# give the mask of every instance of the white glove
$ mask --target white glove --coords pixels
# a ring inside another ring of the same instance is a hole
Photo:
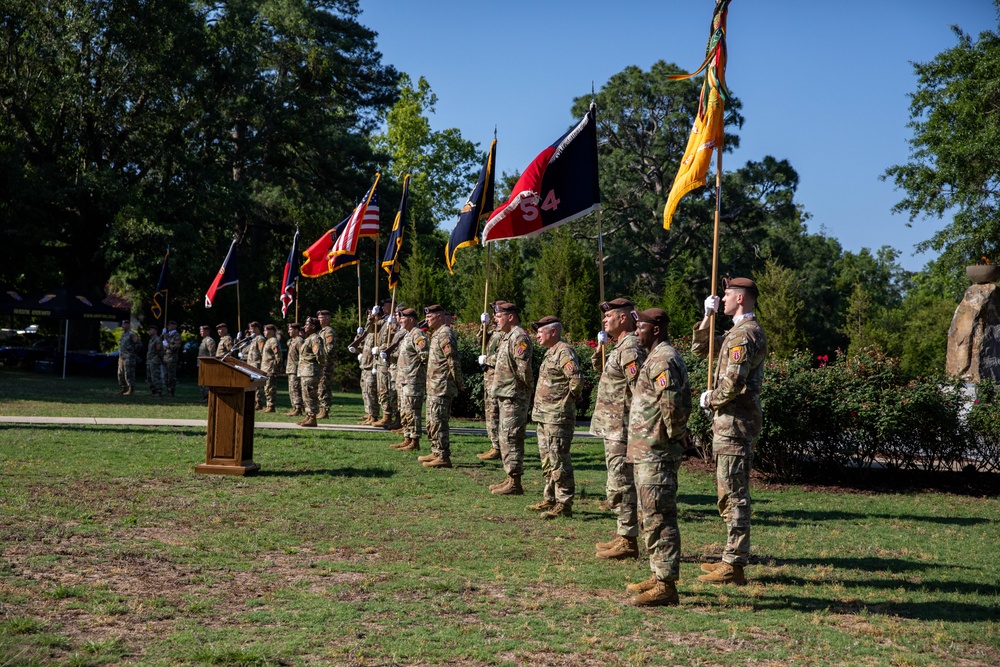
[[[379,306],[380,305],[375,305],[372,310],[372,314],[377,316],[381,314],[381,310]]]
[[[478,358],[478,363],[481,365],[485,365],[485,360],[486,362],[487,356],[485,355],[480,355]]]
[[[490,317],[488,313],[484,312],[480,315],[480,320],[483,325],[488,324]]]
[[[395,315],[391,314],[387,317],[387,323],[391,324],[395,323]]]
[[[358,361],[361,362],[363,357],[363,354],[359,353],[357,356]]]
[[[378,372],[376,368],[372,368],[371,370],[371,374],[373,375],[377,375],[377,371]]]
[[[602,330],[597,334],[597,340],[598,344],[603,345],[609,341],[609,336],[606,331]]]
[[[379,353],[379,349],[377,346],[373,346],[375,347],[372,347],[372,354],[373,356],[377,356]]]
[[[350,353],[355,354],[357,353],[357,350],[355,346],[351,345],[348,349]]]
[[[365,332],[365,328],[361,327],[358,327],[357,330],[357,334],[360,335],[364,333]]]
[[[385,352],[381,352],[380,354],[380,358],[384,361],[387,360],[387,353]]]
[[[702,408],[710,408],[710,399],[713,391],[704,391],[700,396],[699,403]]]
[[[719,296],[713,295],[706,298],[704,302],[704,316],[707,317],[718,311],[720,300]]]

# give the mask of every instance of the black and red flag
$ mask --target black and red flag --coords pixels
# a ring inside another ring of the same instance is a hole
[[[224,261],[211,285],[208,290],[205,297],[205,308],[211,308],[217,292],[220,289],[232,285],[238,284],[239,280],[238,273],[238,254],[236,246],[236,241],[234,238]]]
[[[489,153],[479,176],[477,183],[461,211],[459,220],[452,232],[445,251],[447,267],[452,274],[455,261],[455,255],[458,249],[478,244],[478,239],[480,222],[489,216],[495,206],[495,178],[496,138],[491,144]]]
[[[279,296],[282,307],[282,315],[286,316],[287,310],[294,300],[296,296],[297,288],[297,282],[299,275],[297,246],[298,242],[299,232],[296,230],[290,252],[286,260],[283,272],[282,283],[282,290]]]
[[[535,158],[518,179],[509,199],[492,213],[483,230],[482,239],[484,243],[504,239],[533,236],[600,209],[600,195],[597,154],[596,105],[592,103],[587,113],[581,121]]]

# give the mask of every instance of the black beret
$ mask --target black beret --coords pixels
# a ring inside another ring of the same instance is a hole
[[[606,301],[600,304],[600,310],[603,312],[625,308],[630,310],[634,308],[633,302],[626,298],[617,298],[610,301]]]
[[[665,329],[669,324],[669,317],[667,313],[661,309],[657,308],[652,308],[640,311],[633,311],[633,318],[637,322],[644,322],[653,324]]]
[[[226,323],[220,323],[216,325],[216,326],[217,329],[222,328],[227,328],[228,330],[228,327]]]
[[[330,317],[330,311],[325,309],[321,310],[317,310],[317,317]]]
[[[496,306],[495,305],[496,312],[511,313],[520,314],[520,310],[516,304],[504,301],[502,302],[498,302]]]
[[[400,316],[407,317],[416,317],[417,315],[416,311],[412,308],[405,308],[399,311]]]
[[[546,316],[532,324],[533,329],[538,330],[543,327],[553,324],[561,323],[557,317],[553,316]]]
[[[440,304],[435,304],[424,308],[424,314],[441,313],[446,313],[446,311]]]

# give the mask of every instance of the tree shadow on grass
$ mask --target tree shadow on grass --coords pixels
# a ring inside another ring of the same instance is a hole
[[[861,614],[889,616],[924,621],[940,621],[973,623],[995,621],[1000,610],[997,605],[939,600],[930,600],[918,602],[877,602],[843,601],[817,597],[780,595],[756,600],[752,603],[755,610],[796,610],[806,612],[823,611],[838,614],[854,615]]]
[[[776,527],[793,527],[802,523],[819,523],[829,521],[861,521],[874,520],[901,521],[918,521],[946,525],[969,526],[994,523],[993,519],[978,517],[945,517],[922,515],[860,513],[854,512],[811,510],[795,510],[776,512],[755,510],[753,514],[753,520],[755,524]]]
[[[364,468],[346,467],[342,468],[316,469],[312,470],[262,470],[255,473],[254,477],[287,477],[320,476],[354,478],[358,477],[373,478],[389,478],[395,475],[396,471],[390,469],[373,467]]]

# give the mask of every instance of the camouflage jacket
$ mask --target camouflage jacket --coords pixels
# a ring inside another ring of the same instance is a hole
[[[256,368],[260,368],[263,353],[264,337],[259,334],[253,334],[251,341],[244,350],[244,359],[246,363]]]
[[[398,362],[396,379],[397,385],[404,396],[420,396],[424,395],[427,383],[427,367],[429,355],[429,344],[427,334],[418,327],[413,327],[409,332],[403,331],[404,337],[398,348]]]
[[[220,338],[216,349],[215,356],[220,359],[230,352],[233,347],[233,342],[231,336],[225,335]]]
[[[286,375],[296,375],[300,354],[300,350],[304,340],[301,335],[289,339],[285,369]]]
[[[430,396],[442,396],[455,397],[464,386],[459,360],[457,339],[452,329],[448,325],[443,325],[434,331],[430,339],[427,372],[426,393]]]
[[[299,360],[297,370],[297,374],[301,377],[316,377],[322,375],[326,360],[326,348],[325,343],[319,333],[314,332],[304,340],[299,351]]]
[[[325,348],[325,359],[323,363],[324,369],[328,370],[333,367],[335,360],[335,355],[336,335],[334,329],[328,325],[320,330],[318,334],[324,342]]]
[[[120,359],[128,361],[134,361],[139,350],[141,343],[139,337],[131,328],[128,332],[123,331],[119,341],[119,351]]]
[[[486,348],[485,356],[484,385],[487,399],[492,397],[493,383],[496,361],[496,355],[501,341],[503,337],[503,333],[494,329],[490,334]]]
[[[522,327],[518,325],[502,336],[496,356],[496,365],[494,373],[492,395],[497,398],[529,399],[534,383],[532,364],[533,345],[530,337]]]
[[[686,367],[680,355],[667,341],[658,344],[649,354],[640,369],[631,400],[628,436],[627,457],[630,462],[653,462],[665,460],[679,460],[687,447],[688,435],[687,423],[692,407],[691,391]]]
[[[646,357],[646,353],[639,343],[634,333],[626,333],[617,342],[615,346],[607,356],[598,387],[598,394],[591,422],[590,434],[608,439],[624,441],[627,440],[629,413],[633,390],[638,376],[639,369]]]
[[[210,335],[202,338],[199,347],[198,355],[200,356],[214,357],[216,352],[217,345],[215,340]]]
[[[375,336],[373,331],[368,331],[365,336],[362,343],[361,356],[359,363],[360,368],[364,371],[369,371],[374,367],[375,363],[374,357],[372,353],[372,348],[375,344]]]
[[[747,448],[758,435],[762,427],[762,411],[760,403],[760,396],[764,375],[764,362],[767,350],[766,336],[758,320],[751,314],[742,319],[725,335],[716,337],[716,351],[718,358],[710,401],[710,406],[714,412],[713,432],[716,437],[712,450],[718,454],[748,454]],[[700,330],[696,327],[694,331],[692,350],[699,357],[707,357],[709,344],[709,329]]]
[[[146,361],[147,365],[158,363],[162,363],[164,357],[163,350],[163,345],[159,336],[151,336],[147,346]]]
[[[387,354],[387,360],[381,360],[381,352],[384,352],[392,343],[398,327],[394,324],[388,324],[384,320],[379,323],[379,327],[375,339],[375,344],[379,349],[380,353],[375,362],[380,372],[387,372],[390,364],[390,359]]]
[[[539,370],[531,419],[538,423],[561,424],[575,424],[576,414],[576,401],[581,397],[583,384],[580,363],[575,351],[567,342],[561,340],[547,350]]]
[[[170,363],[178,362],[182,346],[182,338],[179,331],[173,330],[165,333],[162,340],[163,346],[163,353],[164,361]]]
[[[260,368],[262,372],[272,375],[276,375],[282,373],[282,355],[277,337],[266,338],[262,350],[262,355]]]

